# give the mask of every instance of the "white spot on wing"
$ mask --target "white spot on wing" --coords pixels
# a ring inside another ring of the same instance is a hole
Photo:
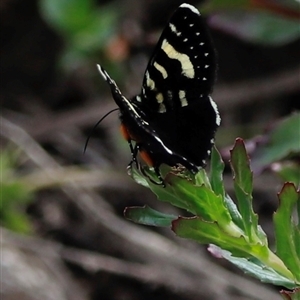
[[[203,81],[206,81],[208,79],[204,77],[203,76]]]
[[[169,22],[169,26],[172,32],[176,33],[177,31],[176,26],[174,24],[170,23]]]
[[[164,104],[162,103],[160,103],[159,108],[159,113],[165,113],[166,112],[166,108]]]
[[[159,104],[159,108],[158,111],[159,113],[163,113],[166,112],[166,108],[164,104],[163,105],[164,98],[162,93],[157,93],[156,95],[156,99]]]
[[[164,99],[162,93],[158,93],[157,95],[156,93],[156,98],[158,103],[162,103]]]
[[[154,66],[162,75],[165,80],[168,76],[166,69],[162,66],[156,62],[155,61]]]
[[[155,82],[151,79],[148,70],[145,74],[146,78],[146,83],[148,88],[149,86],[150,90],[154,90],[155,88]]]
[[[204,42],[201,42],[200,45],[203,46],[204,44]]]
[[[189,27],[193,27],[195,25],[193,24],[189,24]]]
[[[161,113],[163,113],[167,111],[166,108],[167,107],[163,104],[164,98],[164,97],[162,93],[157,93],[155,97],[157,101],[159,104],[158,112]]]
[[[170,44],[168,42],[165,38],[162,43],[162,50],[167,54],[169,58],[178,60],[181,64],[182,72],[183,75],[189,78],[194,78],[195,74],[194,69],[189,57],[185,54],[179,52],[175,50],[173,46]]]
[[[209,54],[210,53],[207,53],[203,54],[207,57]]]
[[[205,68],[208,68],[209,66],[210,65],[205,65]]]
[[[175,25],[171,23],[169,23],[169,26],[172,32],[176,34],[177,36],[181,36],[182,33],[178,31]]]
[[[210,96],[209,95],[210,102],[216,114],[216,124],[219,126],[221,122],[221,119],[219,114],[218,109],[216,104]],[[213,140],[212,143],[214,142]]]
[[[138,94],[136,97],[136,100],[139,102],[141,102],[141,98]]]
[[[186,38],[182,41],[185,42],[189,41],[188,40],[188,38]]]
[[[190,9],[193,13],[200,15],[200,12],[193,6],[189,4],[185,3],[184,2],[181,6],[180,4],[180,8],[186,8]]]
[[[186,92],[183,90],[179,90],[179,97],[181,104],[182,107],[189,105],[188,104],[186,97]]]

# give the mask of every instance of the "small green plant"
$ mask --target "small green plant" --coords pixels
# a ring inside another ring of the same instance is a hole
[[[0,178],[1,192],[0,219],[1,225],[14,231],[22,233],[30,233],[31,229],[30,222],[24,211],[26,205],[32,199],[32,195],[30,191],[26,187],[18,178],[15,171],[17,159],[16,158],[16,152],[7,149],[0,152],[0,168],[1,174]]]
[[[237,205],[225,191],[222,178],[224,163],[215,147],[212,152],[210,176],[203,170],[194,176],[187,176],[173,170],[163,171],[166,178],[166,188],[154,184],[149,180],[144,178],[135,170],[132,175],[139,183],[151,189],[157,196],[159,200],[164,201],[189,212],[193,216],[189,217],[170,215],[159,212],[147,207],[130,207],[125,210],[125,217],[137,223],[155,226],[170,226],[176,235],[196,241],[203,244],[210,244],[209,251],[217,257],[223,257],[247,273],[265,282],[292,289],[298,294],[295,289],[300,287],[300,225],[293,220],[292,213],[296,210],[299,219],[300,213],[300,196],[294,184],[290,182],[284,184],[278,196],[279,200],[279,206],[273,217],[275,230],[276,244],[276,252],[271,251],[268,246],[267,236],[258,223],[258,216],[254,212],[252,206],[253,177],[249,163],[249,159],[242,139],[237,139],[231,154],[231,165],[233,176],[235,195],[237,200]],[[149,176],[155,175],[150,169],[146,169]]]

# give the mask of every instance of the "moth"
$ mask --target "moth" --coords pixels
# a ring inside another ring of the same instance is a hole
[[[99,70],[105,80],[109,84],[113,98],[118,106],[122,134],[129,144],[131,151],[132,160],[129,166],[134,162],[138,165],[137,158],[138,153],[147,166],[153,167],[161,183],[163,183],[159,168],[162,163],[171,166],[183,166],[194,174],[206,165],[206,160],[210,154],[214,141],[215,132],[221,121],[217,106],[210,96],[215,81],[216,63],[214,48],[206,25],[199,12],[193,5],[183,3],[174,13],[163,31],[151,57],[145,72],[140,94],[128,100],[121,92],[115,82],[102,67],[98,65]]]

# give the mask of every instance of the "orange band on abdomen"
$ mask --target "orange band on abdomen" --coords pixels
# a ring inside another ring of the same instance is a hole
[[[120,130],[123,137],[126,141],[130,141],[131,139],[130,135],[125,125],[123,124],[120,125]]]
[[[141,150],[140,152],[140,156],[142,159],[148,166],[153,167],[154,165],[154,163],[152,159],[149,154],[145,151]]]

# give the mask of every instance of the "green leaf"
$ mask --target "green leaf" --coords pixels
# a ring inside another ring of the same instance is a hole
[[[125,217],[130,220],[137,223],[152,226],[168,227],[171,226],[172,221],[178,218],[176,217],[178,216],[162,213],[151,208],[147,206],[143,206],[145,207],[129,207],[125,209],[124,214]]]
[[[243,221],[241,215],[238,210],[236,205],[229,195],[226,194],[224,186],[223,179],[224,164],[221,157],[220,153],[218,151],[215,146],[214,146],[212,150],[211,160],[210,173],[210,180],[212,189],[215,193],[217,195],[221,195],[233,221],[239,228],[243,228]]]
[[[194,175],[195,180],[191,180],[193,181],[191,182],[197,186],[201,186],[203,185],[211,189],[211,184],[208,177],[206,172],[205,169],[201,169]]]
[[[73,1],[65,0],[41,0],[40,3],[40,10],[45,19],[57,29],[61,32],[74,33],[79,31],[83,29],[89,21],[92,12],[95,4],[93,0],[71,0]]]
[[[145,178],[149,188],[154,192],[160,201],[167,202],[178,208],[184,209],[189,212],[194,213],[196,212],[193,208],[193,204],[186,198],[188,197],[180,198],[175,192],[176,188],[177,188],[175,183],[175,191],[172,183],[171,185],[170,182],[171,177],[175,177],[176,175],[170,173],[165,180],[167,181],[166,183],[166,187],[164,188],[163,186],[152,183],[152,182]],[[156,176],[154,172],[146,168],[145,169],[145,173],[148,174],[152,174],[151,178],[154,179]],[[181,179],[185,182],[187,180],[183,179]],[[145,183],[141,181],[144,185],[145,187]]]
[[[116,30],[117,22],[119,11],[114,4],[101,5],[101,10],[96,4],[96,0],[40,0],[40,11],[46,21],[63,36],[65,40],[64,47],[64,51],[59,62],[61,67],[69,71],[82,65],[86,65],[92,60],[96,60],[101,52],[107,44],[108,40],[112,37]]]
[[[212,189],[215,193],[217,195],[221,195],[223,199],[224,197],[225,199],[225,191],[224,187],[223,180],[224,162],[223,162],[220,154],[216,148],[215,145],[212,149],[211,161],[210,172],[210,181]]]
[[[186,218],[181,217],[176,220],[172,222],[172,230],[179,236],[185,238],[191,239],[203,244],[211,243],[216,245],[231,252],[235,256],[249,257],[252,255],[258,256],[264,258],[268,255],[268,249],[266,246],[259,243],[254,244],[250,244],[243,235],[237,236],[233,236],[224,231],[224,228],[217,222],[208,222],[198,217]]]
[[[249,159],[242,139],[236,139],[236,142],[232,151],[231,152],[231,167],[233,172],[234,178],[234,186],[235,192],[238,202],[238,208],[243,220],[243,227],[250,242],[257,242],[261,235],[258,231],[258,217],[254,212],[252,206],[252,191],[253,187],[252,178],[252,173],[249,164]],[[261,242],[265,243],[266,239],[264,238]]]
[[[218,151],[215,146],[212,149],[211,161],[210,172],[210,177],[211,187],[213,191],[214,191],[216,195],[222,195],[222,197],[233,221],[239,228],[243,228],[243,221],[241,215],[238,210],[236,205],[229,195],[226,194],[224,186],[223,179],[224,164],[221,157],[220,153]]]
[[[95,9],[90,12],[89,20],[86,22],[85,27],[74,33],[71,37],[72,45],[76,46],[77,50],[87,54],[98,50],[103,48],[103,47],[108,41],[114,33],[116,29],[117,13],[114,7],[106,6],[99,10],[95,10]]]
[[[274,127],[264,138],[267,142],[259,144],[257,148],[254,152],[252,156],[252,160],[251,165],[254,170],[263,168],[273,162],[279,161],[281,159],[293,153],[299,154],[300,152],[300,113],[295,113],[290,116],[284,119],[277,123]]]
[[[136,182],[141,185],[147,188],[151,188],[150,187],[146,178],[141,174],[139,172],[136,168],[132,167],[130,168],[128,168],[127,171],[128,175]]]
[[[173,205],[185,209],[190,212],[203,218],[208,221],[214,221],[218,220],[219,223],[226,226],[231,222],[231,218],[227,210],[224,202],[221,196],[217,196],[212,190],[205,186],[199,186],[195,185],[186,179],[171,173],[167,175],[166,188],[161,187],[149,182],[149,185],[151,189],[157,196],[160,200],[171,203]]]
[[[300,283],[300,274],[299,239],[299,223],[296,225],[292,217],[293,212],[297,205],[299,205],[300,199],[300,195],[297,191],[295,187],[292,183],[286,183],[283,187],[281,191],[278,196],[279,200],[279,206],[273,217],[275,230],[276,248],[276,254],[280,257],[287,267],[293,274]],[[298,217],[298,223],[299,221],[299,215]]]
[[[16,167],[18,160],[19,156],[15,148],[10,149],[10,147],[0,152],[0,163],[1,175],[0,179],[1,191],[0,219],[1,225],[12,230],[17,231],[23,233],[29,233],[31,230],[29,219],[26,214],[24,204],[27,204],[32,198],[32,194],[28,188],[24,184],[20,182],[18,177],[16,175]]]
[[[210,181],[203,169],[193,177],[180,169],[162,168],[162,175],[166,184],[165,188],[152,182],[157,180],[157,176],[154,171],[147,168],[143,168],[143,175],[147,175],[142,184],[148,187],[158,195],[159,200],[168,202],[175,206],[183,208],[196,216],[190,218],[170,216],[152,210],[148,208],[129,208],[125,215],[134,221],[144,224],[158,226],[169,226],[172,222],[172,230],[180,237],[191,239],[203,244],[212,243],[229,252],[228,259],[245,271],[266,282],[285,286],[290,288],[295,286],[294,276],[281,259],[269,250],[266,235],[258,223],[258,218],[252,208],[252,173],[249,166],[249,160],[242,140],[238,138],[231,154],[231,162],[235,183],[235,191],[238,201],[239,211],[229,196],[225,192],[222,181],[223,164],[217,151],[212,153]],[[300,241],[299,226],[294,228],[294,240]],[[300,204],[297,209],[300,213]]]
[[[287,288],[294,288],[296,283],[279,274],[274,269],[270,268],[263,264],[259,260],[252,258],[248,259],[243,257],[236,257],[232,255],[229,251],[222,249],[214,245],[210,245],[209,250],[211,252],[218,257],[222,257],[229,261],[245,272],[245,273],[257,278],[262,282],[269,283],[280,286],[284,286]]]
[[[0,212],[4,214],[6,210],[13,206],[17,203],[21,203],[23,204],[28,202],[31,198],[31,194],[27,188],[22,184],[19,182],[15,181],[7,182],[3,182],[1,180],[1,201]]]
[[[15,209],[10,209],[6,211],[4,215],[2,215],[0,220],[2,225],[9,229],[20,233],[27,234],[31,233],[32,231],[32,227],[29,219],[24,211],[19,211],[14,208]]]
[[[233,222],[240,228],[242,229],[244,228],[243,221],[242,217],[236,205],[233,200],[232,200],[228,194],[227,194],[224,199],[226,206],[229,212]]]
[[[234,148],[231,151],[231,165],[235,183],[247,194],[252,194],[253,186],[252,172],[251,172],[249,164],[249,158],[247,154],[243,140],[239,138],[237,138],[235,142]]]

